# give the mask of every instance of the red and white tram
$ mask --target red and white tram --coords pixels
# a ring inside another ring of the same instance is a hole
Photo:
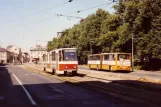
[[[59,48],[61,49],[56,49],[49,52],[48,53],[43,55],[43,63],[42,61],[43,66],[43,70],[46,71],[51,72],[53,74],[62,74],[67,75],[68,73],[72,73],[72,75],[76,75],[77,74],[78,66],[77,53],[77,49],[75,48]]]

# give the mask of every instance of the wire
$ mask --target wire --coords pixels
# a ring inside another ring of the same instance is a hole
[[[65,4],[69,2],[64,2],[66,3],[59,4],[52,7],[46,8],[42,10],[40,10],[36,12],[30,14],[26,16],[23,17],[28,17],[42,12],[47,10],[52,9]]]
[[[68,20],[71,20],[71,18],[84,19],[81,17],[75,16],[71,16],[60,14],[54,14],[58,17],[63,16],[63,17],[67,17]]]
[[[108,6],[114,2],[110,2],[110,3],[106,5],[101,9],[104,9]]]
[[[47,8],[40,10],[37,11],[32,13],[25,16],[20,17],[17,19],[12,21],[16,22],[14,21],[19,21],[20,20],[34,15],[45,11],[48,10],[52,9],[57,7],[68,3],[72,1],[70,0],[69,1],[56,5],[52,7]]]
[[[92,9],[106,5],[107,6],[111,4],[112,3],[117,2],[114,0],[112,2],[108,3],[106,3],[92,7],[81,10],[76,11],[78,12],[72,12],[74,13],[78,13]]]

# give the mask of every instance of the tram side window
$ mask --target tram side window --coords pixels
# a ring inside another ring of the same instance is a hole
[[[100,60],[100,55],[95,55],[93,56],[89,56],[88,59],[89,61],[96,60]]]
[[[47,55],[43,54],[43,61],[47,61]]]
[[[109,60],[109,55],[104,55],[104,60]]]
[[[118,56],[118,60],[123,60],[130,59],[130,55],[126,54],[119,54]]]
[[[100,55],[94,55],[96,56],[92,56],[92,60],[100,60]]]
[[[60,50],[59,53],[59,61],[62,61],[62,54]]]
[[[49,52],[49,61],[53,60],[52,59],[52,56]]]
[[[95,60],[100,60],[100,55],[96,55],[95,58]]]
[[[52,52],[52,61],[55,61],[55,52]]]
[[[47,61],[45,59],[45,54],[43,54],[43,61]]]
[[[115,60],[114,55],[115,54],[107,54],[109,55],[104,55],[104,60],[114,61]]]

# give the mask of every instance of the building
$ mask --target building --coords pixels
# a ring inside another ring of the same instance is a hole
[[[3,48],[0,48],[0,63],[5,64],[3,63],[7,63],[9,58],[11,54],[10,52]]]
[[[47,53],[47,49],[39,45],[35,45],[37,46],[31,48],[30,51],[30,62],[35,62],[36,61],[37,62],[42,61],[42,57],[44,53],[45,55]]]
[[[9,45],[6,49],[10,52],[17,54],[19,54],[20,50],[20,48],[19,48],[15,45]]]
[[[17,63],[18,61],[18,57],[20,53],[20,48],[19,48],[15,45],[9,45],[6,49],[7,51],[11,53],[8,59],[8,62],[13,63]]]

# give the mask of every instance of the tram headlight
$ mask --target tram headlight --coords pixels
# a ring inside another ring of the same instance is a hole
[[[69,66],[65,66],[66,70],[68,67]]]
[[[76,69],[76,66],[73,67]]]

